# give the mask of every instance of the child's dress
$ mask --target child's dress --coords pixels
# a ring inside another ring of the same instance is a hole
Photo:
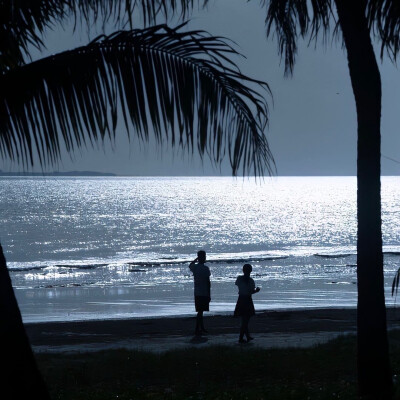
[[[254,293],[255,287],[255,282],[251,277],[247,277],[243,275],[237,277],[235,285],[237,285],[239,290],[239,295],[234,312],[234,316],[246,316],[250,317],[255,315],[255,310],[252,298],[252,294]]]

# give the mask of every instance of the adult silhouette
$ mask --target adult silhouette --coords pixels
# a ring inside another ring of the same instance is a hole
[[[255,282],[250,276],[253,267],[249,264],[245,264],[243,267],[243,275],[238,276],[234,285],[238,286],[239,295],[235,309],[234,314],[236,316],[241,316],[241,325],[240,330],[239,343],[245,343],[250,341],[254,339],[250,335],[248,326],[250,318],[255,314],[255,310],[252,298],[252,295],[260,291],[260,288],[255,286]],[[247,340],[244,340],[244,336],[246,336]]]
[[[209,304],[211,300],[210,291],[211,286],[210,279],[210,271],[209,266],[205,265],[206,259],[206,253],[203,249],[197,252],[197,258],[190,263],[189,268],[193,274],[194,280],[194,291],[195,307],[197,314],[196,320],[195,335],[201,335],[208,332],[204,329],[203,313],[205,311],[209,311]]]

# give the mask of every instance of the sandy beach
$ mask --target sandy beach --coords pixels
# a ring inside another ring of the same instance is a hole
[[[240,319],[229,315],[209,315],[204,318],[208,334],[199,338],[193,336],[194,324],[194,317],[157,318],[66,322],[34,323],[25,325],[32,346],[35,352],[77,352],[96,351],[105,349],[124,348],[160,352],[172,349],[195,346],[224,345],[237,345],[237,341]],[[345,309],[332,309],[317,309],[258,312],[251,322],[249,327],[256,339],[251,345],[265,348],[278,347],[305,347],[324,342],[343,334],[356,333],[356,310],[351,308]],[[388,308],[388,329],[400,329],[400,311],[396,308]]]

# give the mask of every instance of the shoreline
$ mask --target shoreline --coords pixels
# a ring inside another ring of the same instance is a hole
[[[25,323],[25,328],[34,352],[58,352],[67,353],[97,351],[121,348],[159,352],[194,346],[225,345],[237,345],[240,322],[240,318],[225,314],[205,315],[205,325],[208,332],[207,336],[194,337],[195,312],[191,316],[142,318],[59,322]],[[325,342],[340,335],[356,333],[356,308],[318,308],[316,309],[286,310],[273,310],[257,312],[250,322],[250,330],[256,340],[246,346],[256,346],[265,348],[280,347],[306,347]],[[387,311],[388,329],[400,329],[400,309],[391,306]]]
[[[56,320],[58,319],[44,321],[42,320],[33,320],[24,322],[24,326],[31,325],[64,324],[77,323],[96,323],[117,321],[138,321],[155,320],[180,319],[193,318],[196,313],[194,310],[194,304],[191,304],[193,309],[191,312],[175,314],[153,315],[142,315],[123,318],[124,317],[111,317],[101,318],[103,317],[82,319],[78,318],[76,319],[72,318],[68,320]],[[348,306],[316,307],[293,307],[270,309],[256,309],[256,314],[258,315],[266,313],[272,313],[303,312],[321,310],[354,310],[357,308],[349,304]],[[213,311],[205,312],[204,316],[205,318],[222,317],[229,317],[234,315],[232,309],[227,311]],[[395,306],[385,306],[392,308]],[[399,316],[400,314],[400,305],[399,307]]]

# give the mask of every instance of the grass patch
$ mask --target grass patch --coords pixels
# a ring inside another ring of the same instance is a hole
[[[36,358],[48,386],[52,399],[73,400],[81,400],[177,399],[259,399],[278,400],[333,399],[356,399],[355,336],[343,336],[323,345],[305,349],[261,349],[243,346],[222,346],[197,349],[175,350],[160,354],[125,350],[117,350],[70,355],[50,354],[38,354]],[[400,332],[392,332],[391,351],[393,370],[400,371]]]

